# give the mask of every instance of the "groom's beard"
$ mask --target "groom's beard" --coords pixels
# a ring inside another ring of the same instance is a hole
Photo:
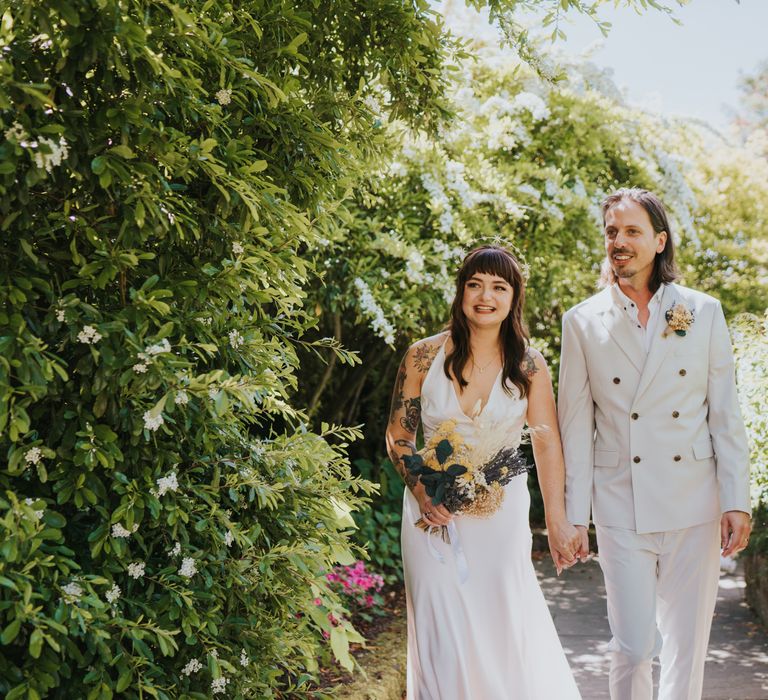
[[[608,258],[611,269],[618,278],[628,278],[634,276],[637,272],[637,270],[630,267],[634,260],[634,255],[631,251],[621,250],[616,250],[614,249]],[[612,255],[623,255],[631,255],[633,257],[623,265],[615,265]]]

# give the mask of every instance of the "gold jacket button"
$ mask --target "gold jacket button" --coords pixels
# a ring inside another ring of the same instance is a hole
[[[679,375],[682,376],[686,376],[687,372],[685,369],[681,369],[680,371],[679,369]]]
[[[679,412],[675,410],[675,411],[672,412],[672,417],[674,418],[678,418],[680,414],[679,413]]]

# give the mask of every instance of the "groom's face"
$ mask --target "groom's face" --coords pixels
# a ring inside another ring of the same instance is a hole
[[[667,239],[667,232],[656,233],[646,210],[638,203],[628,199],[623,199],[605,212],[605,226],[604,230],[606,254],[614,272],[619,279],[647,284],[651,276],[656,255],[663,250]]]

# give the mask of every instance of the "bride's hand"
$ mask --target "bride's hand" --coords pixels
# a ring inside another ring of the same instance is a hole
[[[581,532],[567,520],[563,518],[555,520],[546,519],[549,547],[558,576],[563,569],[569,568],[576,563],[578,554],[581,548]]]
[[[421,516],[425,523],[431,526],[447,526],[452,520],[454,516],[442,505],[435,506],[432,502],[431,497],[427,494],[423,484],[419,483],[413,488],[413,493],[418,502]]]

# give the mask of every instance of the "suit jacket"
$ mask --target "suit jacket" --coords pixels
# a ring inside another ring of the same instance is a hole
[[[707,522],[730,510],[750,512],[748,446],[737,398],[730,338],[720,303],[711,296],[671,283],[663,291],[658,322],[648,355],[630,319],[615,301],[610,287],[570,309],[563,318],[562,350],[558,398],[558,412],[566,465],[566,510],[572,524],[588,525],[591,511],[596,524],[632,529],[642,533],[682,529]],[[673,332],[663,337],[667,324],[663,313],[679,302],[694,312],[694,322],[683,338]]]

